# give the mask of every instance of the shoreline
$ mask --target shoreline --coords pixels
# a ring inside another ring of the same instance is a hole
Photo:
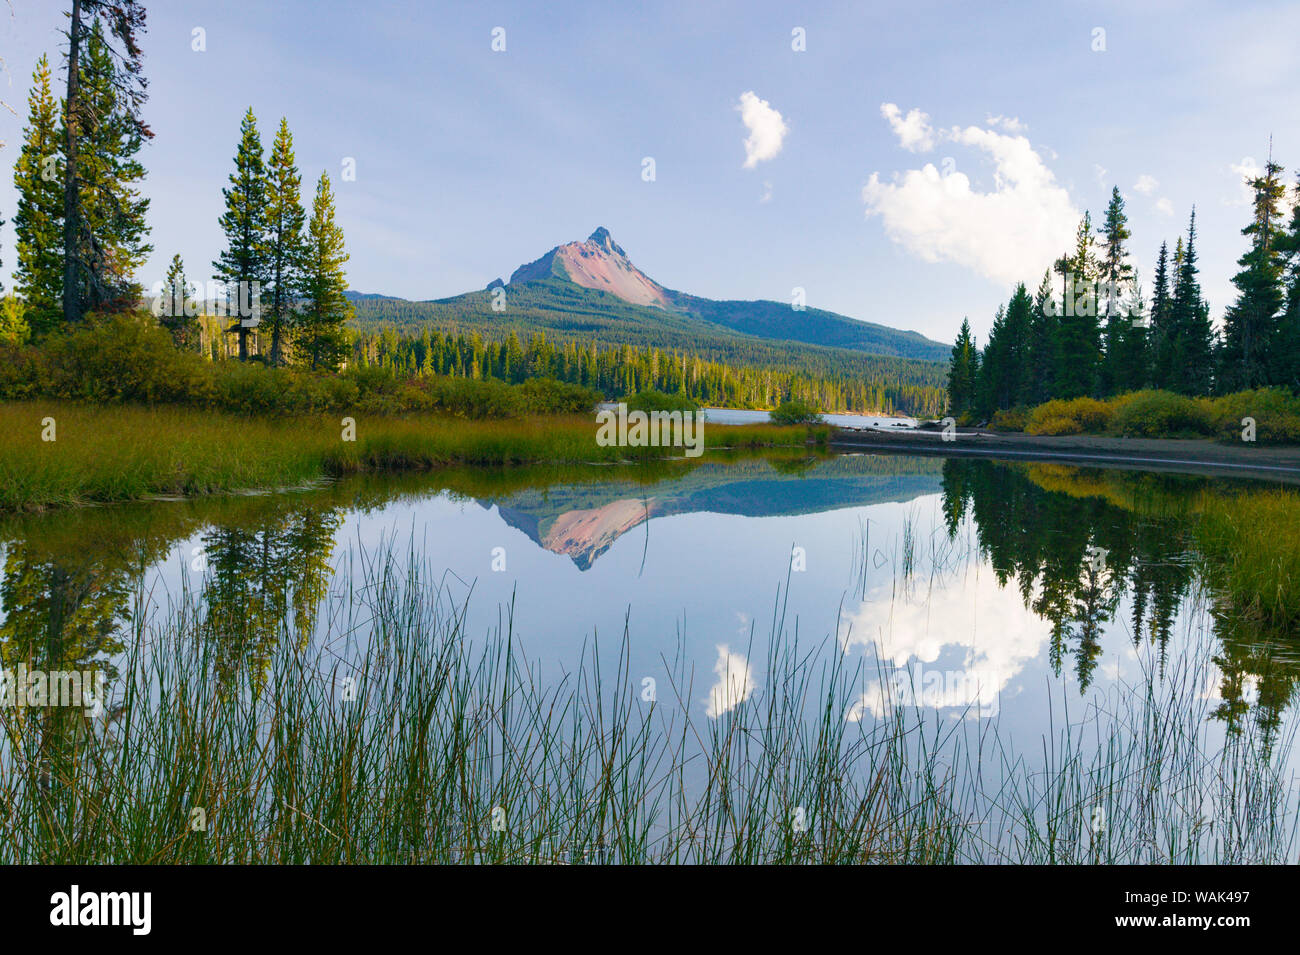
[[[1015,460],[1055,461],[1087,467],[1176,472],[1222,476],[1253,477],[1300,485],[1300,446],[1286,445],[1225,444],[1210,439],[1154,438],[1129,438],[1091,435],[1045,436],[958,429],[952,441],[944,441],[939,431],[868,431],[837,428],[832,434],[828,445],[837,451],[863,451],[950,456],[977,456]]]

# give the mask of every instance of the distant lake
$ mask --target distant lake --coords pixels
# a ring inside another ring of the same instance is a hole
[[[900,427],[916,428],[918,421],[914,418],[899,416],[876,416],[838,413],[823,413],[822,418],[828,424],[846,428],[877,428]],[[733,409],[703,408],[706,422],[727,425],[740,425],[770,422],[770,414],[765,411]],[[606,403],[599,406],[603,408],[615,408],[614,403]]]

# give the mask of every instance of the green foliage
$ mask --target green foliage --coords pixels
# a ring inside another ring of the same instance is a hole
[[[136,157],[143,144],[146,132],[134,116],[138,103],[132,100],[122,85],[122,68],[104,36],[100,18],[94,19],[80,63],[80,120],[76,181],[78,185],[78,244],[73,253],[78,263],[80,287],[76,297],[83,310],[125,310],[135,307],[142,292],[132,277],[154,248],[147,242],[149,200],[140,193],[146,170]]]
[[[1026,429],[1029,419],[1029,409],[1025,406],[1018,406],[1010,409],[1000,409],[994,414],[990,422],[990,426],[994,431],[1022,432]]]
[[[634,395],[627,396],[624,400],[629,411],[641,411],[645,412],[660,411],[694,411],[699,409],[699,404],[688,397],[680,394],[669,394],[651,389],[647,389]]]
[[[31,331],[27,318],[29,310],[25,303],[14,295],[10,294],[0,298],[0,343],[11,345],[23,345],[30,337]]]
[[[822,423],[821,415],[815,407],[796,399],[792,399],[784,402],[770,412],[771,423],[778,425],[815,424]]]
[[[63,275],[63,203],[62,176],[58,166],[62,148],[59,138],[59,105],[51,90],[51,75],[47,57],[41,56],[37,63],[28,100],[29,112],[21,149],[14,168],[14,183],[18,198],[13,223],[16,236],[17,269],[15,275],[16,292],[26,302],[28,322],[34,334],[42,335],[56,327],[60,319]]]
[[[349,257],[345,250],[342,230],[335,222],[334,202],[328,175],[322,171],[317,187],[302,260],[302,307],[296,319],[295,348],[302,362],[312,369],[335,369],[343,360],[347,346],[347,335],[344,325],[352,316],[352,306],[346,295],[347,287],[343,267]]]
[[[271,336],[270,361],[273,366],[283,362],[284,340],[295,318],[294,303],[302,282],[306,251],[303,234],[306,215],[301,202],[301,176],[295,162],[292,139],[286,119],[282,118],[268,161],[266,225],[267,272],[270,283],[269,300],[261,323]]]
[[[1300,444],[1300,399],[1283,388],[1262,388],[1218,397],[1209,402],[1213,424],[1213,432],[1226,441],[1241,442],[1244,427],[1243,420],[1249,417],[1255,421],[1256,441],[1262,444]]]
[[[212,264],[215,277],[226,283],[228,299],[234,302],[241,282],[246,284],[251,299],[253,282],[263,286],[269,283],[268,252],[266,246],[267,220],[267,184],[262,147],[255,116],[250,106],[241,121],[241,137],[235,158],[235,170],[231,173],[229,186],[222,190],[226,208],[218,222],[226,239],[226,247]],[[242,360],[248,357],[248,328],[241,324],[239,328],[239,355]]]
[[[1213,433],[1213,415],[1208,402],[1165,391],[1146,390],[1117,397],[1110,402],[1113,411],[1108,430],[1115,434],[1127,437],[1164,437],[1207,436]]]

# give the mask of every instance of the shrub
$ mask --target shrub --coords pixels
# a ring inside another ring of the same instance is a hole
[[[1077,419],[1065,417],[1059,415],[1035,421],[1028,433],[1040,435],[1070,435],[1082,433],[1083,427]]]
[[[698,411],[699,405],[687,396],[679,393],[669,394],[655,390],[648,389],[623,399],[627,406],[629,411]]]
[[[1030,434],[1075,434],[1084,432],[1095,433],[1106,430],[1113,409],[1107,404],[1092,398],[1082,397],[1068,400],[1057,399],[1036,407],[1030,414],[1025,430]],[[1073,423],[1073,430],[1059,430],[1063,421]],[[1044,430],[1049,423],[1057,430]]]
[[[1208,405],[1186,396],[1164,391],[1147,390],[1126,395],[1112,401],[1113,413],[1109,429],[1116,434],[1129,437],[1165,437],[1183,435],[1210,435],[1214,433],[1214,424]]]
[[[1282,388],[1263,388],[1220,397],[1207,402],[1213,423],[1213,432],[1223,440],[1242,441],[1243,419],[1252,417],[1256,424],[1256,442],[1268,444],[1283,444],[1300,443],[1300,401]]]
[[[770,412],[771,423],[779,425],[814,424],[822,423],[821,415],[814,406],[798,399],[789,399]]]
[[[546,414],[590,412],[604,397],[601,392],[580,385],[567,383],[548,378],[526,380],[518,388],[524,407],[529,413]]]
[[[48,391],[55,397],[100,401],[181,402],[212,400],[213,392],[211,368],[198,354],[176,350],[168,333],[155,324],[150,316],[126,313],[107,316],[88,316],[85,324],[69,333],[50,339],[45,348],[50,368]]]
[[[1029,421],[1029,409],[1023,406],[1019,406],[1015,408],[998,410],[993,416],[991,423],[991,428],[998,431],[1019,432],[1024,431]]]

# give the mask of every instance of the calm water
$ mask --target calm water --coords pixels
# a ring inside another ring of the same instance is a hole
[[[2,640],[4,661],[54,669],[115,668],[133,621],[159,615],[184,592],[200,595],[210,614],[241,620],[242,644],[227,649],[230,667],[262,667],[285,617],[307,629],[360,579],[359,562],[389,547],[412,552],[441,576],[447,604],[465,608],[468,634],[486,637],[512,609],[514,637],[548,680],[570,671],[593,641],[612,647],[628,634],[631,675],[662,679],[666,659],[678,656],[695,676],[686,703],[705,719],[716,719],[764,687],[764,646],[778,627],[861,664],[861,697],[848,718],[873,721],[901,702],[955,725],[996,723],[998,735],[1018,751],[1036,753],[1058,732],[1169,672],[1194,673],[1210,740],[1249,729],[1286,754],[1300,660],[1289,634],[1265,634],[1227,615],[1197,560],[1187,504],[1205,493],[1250,488],[1195,478],[926,457],[850,455],[822,459],[745,457],[671,464],[651,472],[604,469],[468,472],[353,480],[314,491],[98,508],[8,519],[3,525]]]

